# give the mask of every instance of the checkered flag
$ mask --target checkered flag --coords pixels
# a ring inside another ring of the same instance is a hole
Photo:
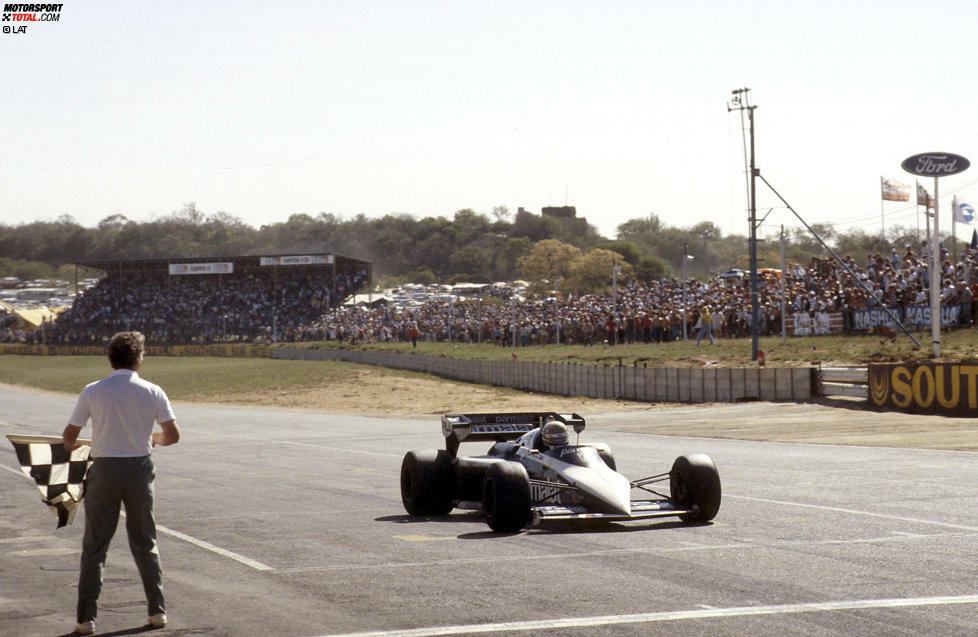
[[[43,500],[58,518],[58,528],[72,523],[76,509],[84,496],[85,486],[85,479],[92,462],[89,455],[91,449],[89,440],[77,440],[81,446],[70,452],[65,451],[63,438],[50,436],[31,436],[7,435],[13,446],[22,469],[27,476],[33,479],[40,490]]]

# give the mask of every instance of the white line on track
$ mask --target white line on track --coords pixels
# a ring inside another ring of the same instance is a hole
[[[753,616],[887,608],[903,608],[965,604],[978,604],[978,595],[908,598],[818,602],[780,605],[737,607],[621,615],[615,615],[501,623],[448,626],[386,631],[381,631],[326,635],[320,637],[432,637],[448,635],[544,630],[554,630],[627,624]]]
[[[173,530],[161,525],[157,524],[157,531],[164,533],[192,544],[206,550],[231,559],[256,570],[263,571],[271,571],[275,569],[260,562],[225,549],[183,533]]]
[[[233,552],[186,534],[173,530],[161,525],[157,524],[156,528],[160,532],[192,544],[198,547],[238,562],[256,570],[263,571],[271,571],[275,569],[260,562]],[[30,480],[22,471],[13,469],[4,465],[0,465],[0,468],[7,470],[28,480]],[[125,512],[121,510],[120,515],[125,518]]]
[[[0,469],[1,468],[22,477],[28,477],[23,472],[23,471],[19,469],[15,469],[8,467],[4,465],[0,465]]]
[[[724,498],[728,498],[779,505],[822,510],[891,520],[930,525],[973,532],[978,532],[978,527],[950,523],[937,520],[931,520],[871,512],[835,507],[753,497],[724,494]]]
[[[428,568],[432,567],[490,563],[495,564],[508,561],[517,562],[595,558],[642,554],[666,554],[703,551],[726,551],[834,545],[879,544],[893,542],[911,542],[921,540],[933,541],[939,538],[964,537],[973,537],[974,533],[937,533],[928,535],[918,534],[896,534],[878,537],[856,538],[828,540],[789,540],[756,542],[746,541],[717,544],[696,544],[684,546],[647,549],[612,549],[601,551],[504,556],[498,555],[475,558],[463,558],[447,560],[434,560],[422,562],[390,562],[371,564],[337,564],[275,569],[281,574],[323,571],[338,571],[342,570],[357,571],[411,568]]]

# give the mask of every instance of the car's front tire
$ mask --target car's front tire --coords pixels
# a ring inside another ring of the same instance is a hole
[[[455,478],[451,455],[445,450],[418,450],[408,452],[403,459],[400,478],[402,501],[407,512],[413,516],[436,515],[444,515],[451,511],[454,504]]]
[[[482,496],[484,513],[488,524],[493,531],[507,533],[516,533],[529,523],[531,515],[530,482],[526,469],[520,463],[505,461],[492,464],[487,471],[484,479]]]
[[[692,512],[679,517],[685,522],[705,522],[713,519],[719,510],[721,499],[721,484],[717,469],[710,456],[703,454],[693,454],[688,456],[679,456],[675,461],[670,472],[670,498],[674,506],[680,509],[692,510]]]

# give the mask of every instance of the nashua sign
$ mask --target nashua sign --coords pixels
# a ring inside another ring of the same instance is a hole
[[[940,177],[958,174],[968,169],[971,161],[962,156],[950,153],[931,152],[914,155],[904,160],[901,165],[905,171],[918,176]]]

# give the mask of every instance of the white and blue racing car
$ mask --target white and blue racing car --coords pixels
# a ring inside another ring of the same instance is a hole
[[[459,414],[442,416],[442,427],[446,440],[446,450],[417,450],[408,452],[403,459],[400,476],[402,500],[407,513],[414,516],[445,515],[455,508],[483,511],[492,530],[511,533],[547,520],[589,520],[622,521],[675,516],[686,522],[706,522],[716,517],[721,502],[721,485],[716,466],[707,454],[678,456],[669,472],[631,481],[616,471],[615,460],[607,443],[579,444],[579,435],[585,428],[585,420],[577,414],[536,413]],[[494,442],[486,455],[458,456],[459,445],[464,441]],[[569,427],[577,433],[577,444],[570,444]],[[668,481],[668,494],[655,490]],[[643,499],[632,499],[632,492],[638,490]]]

